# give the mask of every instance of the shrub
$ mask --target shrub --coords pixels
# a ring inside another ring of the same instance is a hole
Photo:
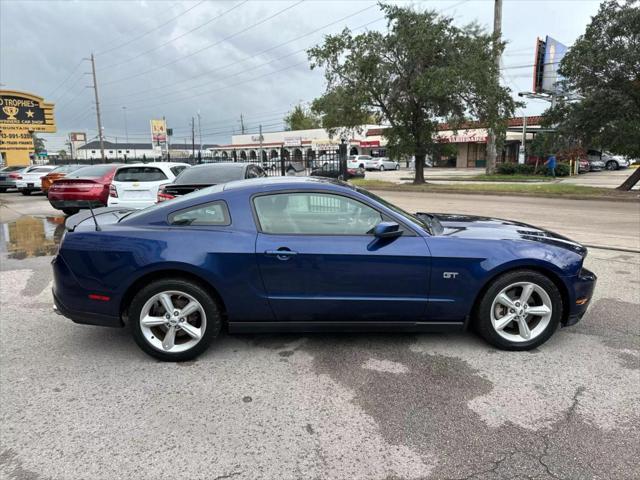
[[[543,164],[538,165],[538,170],[534,173],[535,166],[528,164],[506,163],[501,163],[496,166],[496,173],[503,175],[549,175],[549,169]],[[564,163],[557,163],[555,173],[559,177],[569,176],[570,172],[569,164]]]

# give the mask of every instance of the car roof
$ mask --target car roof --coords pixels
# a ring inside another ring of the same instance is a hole
[[[232,190],[249,189],[261,190],[266,189],[275,190],[279,188],[290,189],[311,189],[321,187],[342,187],[352,189],[355,187],[335,179],[323,177],[308,177],[286,176],[272,176],[259,178],[232,181],[224,184],[224,191]]]
[[[117,168],[134,167],[141,167],[145,166],[154,167],[165,167],[169,168],[175,166],[190,166],[190,164],[183,162],[138,162],[139,163],[123,164]]]

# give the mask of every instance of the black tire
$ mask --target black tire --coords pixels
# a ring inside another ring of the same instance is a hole
[[[555,283],[545,275],[535,271],[527,270],[516,270],[502,275],[493,280],[480,299],[474,312],[473,325],[478,334],[491,345],[504,350],[520,351],[533,349],[545,343],[553,334],[557,328],[563,315],[563,304],[562,297]],[[529,282],[540,286],[548,295],[551,301],[552,309],[551,318],[546,328],[532,340],[518,342],[509,341],[498,334],[492,325],[491,316],[491,310],[494,299],[502,290],[510,285],[519,282]]]
[[[26,189],[24,189],[20,190],[20,191],[22,195],[27,196],[31,195],[31,191]]]
[[[7,190],[7,188],[1,187],[0,189],[0,193],[5,193]]]
[[[75,214],[79,212],[79,209],[77,208],[63,208],[62,210],[65,215],[70,216]]]
[[[154,281],[139,291],[130,303],[128,315],[129,323],[134,340],[144,352],[162,361],[175,362],[180,362],[193,359],[206,350],[213,339],[219,335],[222,321],[219,307],[206,290],[199,284],[189,280],[176,278]],[[206,328],[200,340],[191,349],[181,352],[173,353],[162,351],[152,346],[145,338],[140,325],[140,314],[145,303],[153,296],[164,291],[178,291],[183,292],[195,298],[203,307],[207,321]]]
[[[379,167],[379,171],[385,171],[385,169],[384,165],[382,165]]]
[[[399,164],[397,164],[396,163],[395,170],[399,170],[400,168]]]
[[[611,160],[606,163],[606,169],[611,171],[616,170],[620,167],[619,166],[617,162],[613,160]]]

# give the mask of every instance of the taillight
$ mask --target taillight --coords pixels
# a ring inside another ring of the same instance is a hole
[[[10,175],[9,173],[9,178],[20,180],[22,179],[22,176],[16,173],[11,173]]]
[[[163,188],[164,187],[160,187],[158,191],[157,198],[157,202],[159,203],[165,201],[170,200],[175,198],[175,196],[165,192]]]
[[[109,187],[109,196],[113,198],[118,198],[118,195],[116,187],[112,184]]]

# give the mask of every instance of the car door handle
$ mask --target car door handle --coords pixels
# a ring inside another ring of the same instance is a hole
[[[269,256],[276,256],[278,259],[283,260],[287,260],[292,257],[298,254],[296,252],[289,249],[283,248],[284,249],[273,250],[269,250],[265,251],[265,254]]]

